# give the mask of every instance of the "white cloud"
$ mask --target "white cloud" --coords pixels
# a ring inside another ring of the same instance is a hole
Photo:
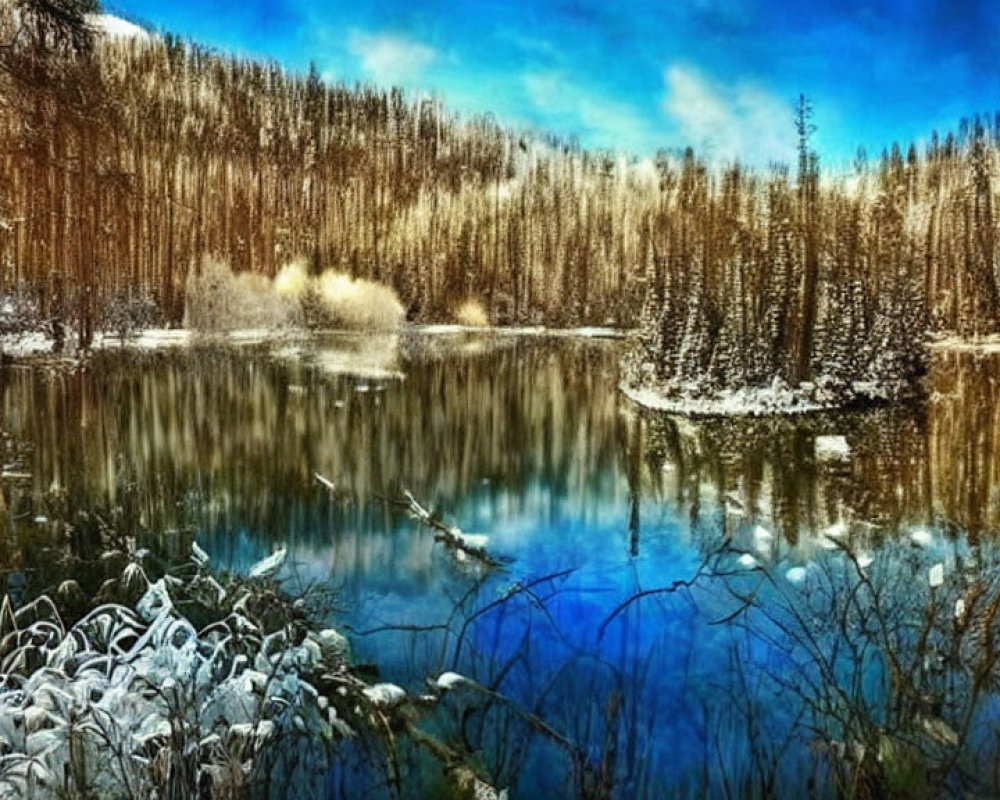
[[[581,129],[580,133],[585,135],[585,145],[636,152],[655,149],[660,140],[635,108],[625,103],[587,91],[559,72],[543,72],[522,75],[522,83],[528,98],[538,111],[553,121],[549,128],[556,131],[563,130],[566,124]]]
[[[665,70],[664,78],[666,93],[663,105],[665,112],[676,125],[685,141],[709,159],[730,161],[735,159],[760,165],[773,161],[791,163],[795,157],[795,136],[792,107],[761,87],[742,82],[732,87],[720,86],[689,66],[675,64]]]
[[[432,47],[407,37],[393,34],[371,34],[355,31],[349,37],[348,48],[352,54],[359,58],[363,69],[375,82],[382,84],[412,84],[422,71],[436,59],[438,54]]]

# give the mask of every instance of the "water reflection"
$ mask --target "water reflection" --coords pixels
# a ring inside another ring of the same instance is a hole
[[[407,345],[405,380],[344,355],[345,340],[338,338],[325,347],[258,349],[203,348],[185,351],[100,355],[74,374],[19,369],[5,373],[3,405],[7,429],[31,445],[32,483],[7,486],[12,504],[24,514],[43,513],[53,489],[67,496],[72,508],[118,504],[125,487],[138,499],[142,524],[152,532],[191,526],[214,537],[215,555],[237,568],[280,541],[308,550],[310,563],[321,555],[343,580],[362,581],[397,571],[430,581],[431,537],[393,535],[395,514],[377,498],[398,497],[403,487],[443,509],[555,519],[570,505],[574,514],[597,519],[623,489],[618,485],[618,398],[613,390],[615,353],[609,344],[502,341],[484,350],[482,340],[432,341],[430,347]],[[351,375],[331,373],[333,363],[350,366]],[[318,474],[335,484],[333,497],[314,475]]]
[[[930,524],[938,506],[933,500],[929,458],[927,418],[921,406],[871,412],[811,417],[802,419],[742,419],[696,424],[680,418],[650,416],[633,429],[632,459],[645,458],[641,465],[641,494],[684,511],[693,525],[715,524],[726,528],[732,536],[748,526],[763,525],[776,536],[775,542],[808,549],[822,544],[821,534],[835,527],[865,539],[904,527]]]
[[[731,660],[753,660],[761,651],[704,620],[691,604],[674,594],[630,607],[599,635],[599,628],[624,597],[691,576],[703,554],[725,536],[765,564],[806,564],[831,532],[870,552],[898,531],[925,526],[978,539],[992,535],[998,524],[997,384],[1000,359],[938,353],[927,404],[868,413],[783,420],[692,421],[644,413],[616,393],[618,345],[607,342],[461,337],[347,338],[235,348],[206,345],[177,351],[101,353],[75,373],[9,368],[2,373],[4,427],[28,452],[5,445],[5,464],[32,477],[4,480],[4,502],[18,532],[2,549],[8,563],[31,563],[35,517],[57,515],[59,508],[119,509],[139,534],[190,530],[223,568],[242,569],[280,543],[290,547],[299,577],[332,581],[339,591],[338,614],[355,627],[358,657],[378,661],[388,677],[411,686],[443,669],[458,668],[518,698],[610,769],[613,791],[623,796],[699,793],[719,738],[741,739],[742,729],[719,730],[718,686],[731,687]],[[565,757],[549,742],[533,740],[523,717],[490,703],[463,713],[454,735],[480,749],[497,781],[552,796],[597,779],[568,760],[566,770],[544,769],[547,760]],[[470,532],[485,533],[496,551],[514,558],[510,572],[479,583],[388,501],[406,488]],[[441,621],[475,617],[462,635],[397,630]],[[604,764],[610,730],[622,733],[618,764]],[[476,615],[502,595],[514,598],[493,613]],[[93,543],[72,538],[61,546],[84,551]],[[530,594],[517,588],[550,575]]]

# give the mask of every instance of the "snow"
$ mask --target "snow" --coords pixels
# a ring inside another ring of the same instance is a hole
[[[269,556],[261,560],[252,566],[248,573],[250,577],[257,578],[269,577],[274,575],[281,567],[284,563],[287,556],[287,548],[281,548]]]
[[[109,14],[89,14],[87,18],[88,23],[98,31],[111,38],[136,38],[148,41],[151,37],[149,33],[141,27],[119,17]]]
[[[750,553],[745,553],[739,557],[738,560],[739,565],[745,568],[749,569],[757,566],[757,560]]]
[[[934,350],[961,352],[976,352],[984,354],[1000,354],[1000,335],[991,335],[991,336],[972,338],[965,338],[957,336],[948,336],[931,343],[930,348]]]
[[[772,544],[775,536],[768,530],[762,526],[758,525],[754,531],[755,546],[758,552],[767,555],[771,550]]]
[[[55,342],[49,337],[41,333],[28,333],[21,335],[9,335],[0,337],[0,351],[6,356],[16,358],[26,358],[43,354],[48,354],[52,352]]]
[[[544,326],[500,326],[478,327],[455,324],[426,324],[409,326],[408,330],[415,333],[430,335],[448,335],[468,333],[487,333],[520,336],[545,336],[575,338],[602,338],[623,339],[629,336],[630,330],[603,326],[585,326],[574,328],[548,328]]]
[[[842,539],[848,534],[848,526],[843,522],[837,522],[826,528],[823,532],[823,536],[834,539]]]
[[[363,693],[375,706],[383,708],[391,708],[400,704],[406,697],[406,692],[400,687],[391,683],[379,683],[364,689]]]
[[[833,406],[818,404],[807,400],[799,393],[794,392],[786,387],[760,387],[735,390],[722,390],[709,397],[668,396],[654,389],[636,389],[623,383],[619,387],[625,395],[638,404],[653,410],[695,416],[763,416],[775,414],[799,414],[823,410]]]
[[[797,585],[801,584],[806,580],[807,574],[806,568],[801,566],[796,566],[787,570],[785,574],[786,579],[791,583]]]
[[[925,547],[930,546],[933,542],[933,537],[931,533],[924,528],[917,528],[910,533],[910,541],[921,547]]]
[[[712,394],[702,394],[696,385],[683,386],[679,392],[666,393],[654,388],[638,388],[623,381],[618,387],[625,395],[638,404],[652,410],[694,417],[714,417],[792,415],[834,410],[843,406],[848,401],[819,387],[827,382],[822,376],[814,383],[808,383],[794,388],[777,378],[769,385],[719,390]],[[848,400],[884,403],[898,392],[896,387],[867,381],[855,381],[850,388]]]
[[[209,554],[199,545],[197,541],[193,541],[191,546],[192,554],[192,559],[197,566],[202,567],[206,566],[209,562]]]
[[[552,335],[561,336],[589,338],[600,338],[623,339],[629,337],[630,331],[618,328],[598,326],[585,326],[581,327],[568,329],[554,329],[548,332]]]
[[[838,460],[848,458],[851,452],[851,449],[845,436],[839,435],[827,435],[823,436],[817,436],[815,442],[815,455],[817,459],[821,461]]]
[[[452,527],[451,532],[452,536],[461,544],[466,547],[473,550],[485,550],[489,543],[489,536],[480,534],[471,534],[465,533],[456,527]]]
[[[944,567],[943,563],[937,563],[930,568],[928,576],[929,584],[931,588],[936,588],[941,586],[944,581]]]
[[[222,740],[220,724],[225,721],[226,737],[262,740],[274,736],[280,724],[276,709],[286,710],[297,729],[317,738],[354,735],[327,703],[322,703],[310,679],[323,666],[310,657],[311,631],[301,646],[292,645],[282,632],[275,640],[281,671],[269,666],[267,674],[248,668],[249,658],[239,651],[259,641],[260,627],[245,619],[248,635],[237,645],[229,634],[236,617],[216,624],[216,636],[200,634],[173,606],[162,579],[152,586],[137,608],[139,616],[126,606],[111,604],[96,607],[67,632],[54,605],[44,596],[15,613],[13,623],[29,634],[16,642],[4,672],[23,670],[14,682],[5,674],[6,688],[0,692],[0,733],[10,760],[30,759],[44,775],[62,776],[73,745],[64,735],[69,725],[75,727],[74,741],[93,762],[91,797],[117,797],[128,794],[129,775],[136,775],[134,796],[151,796],[144,754],[182,745],[197,756],[193,766],[200,771],[213,769],[194,745],[206,749]],[[33,791],[33,783],[9,770],[5,771],[3,796],[55,797],[59,792]],[[193,726],[185,729],[182,744],[164,742],[171,736],[172,703],[190,704]],[[112,769],[106,737],[114,737],[126,757]],[[228,635],[218,640],[219,628]],[[49,788],[61,785],[51,778]]]
[[[436,682],[436,686],[440,689],[445,691],[450,690],[467,681],[465,677],[455,672],[449,672],[441,673]]]
[[[418,333],[432,335],[443,335],[456,334],[474,331],[490,330],[491,329],[476,328],[455,324],[438,324],[436,325],[425,325],[411,326],[410,330]]]
[[[321,341],[315,348],[304,348],[290,345],[274,351],[275,356],[281,358],[309,357],[309,362],[327,374],[352,376],[369,381],[396,381],[405,379],[405,374],[398,367],[398,335],[361,335],[351,332],[337,332],[337,337],[346,337],[346,346],[324,346]],[[91,347],[96,350],[126,348],[152,351],[185,346],[204,340],[205,334],[185,328],[149,328],[136,331],[123,337],[110,331],[95,334]],[[479,328],[448,324],[438,325],[410,326],[408,330],[421,334],[493,333],[520,336],[544,335],[591,338],[621,338],[627,335],[627,331],[612,328],[590,327],[571,329],[547,329],[543,327]],[[308,332],[294,329],[245,328],[211,334],[211,339],[238,345],[255,345],[309,338]],[[54,342],[51,337],[39,332],[0,337],[0,352],[11,358],[28,358],[53,352]]]
[[[336,490],[335,484],[330,480],[324,476],[317,472],[314,472],[314,476],[317,481],[327,488],[331,492]]]

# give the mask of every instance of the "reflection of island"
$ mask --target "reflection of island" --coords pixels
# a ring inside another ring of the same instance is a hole
[[[1000,459],[996,439],[1000,424],[998,389],[1000,358],[938,352],[928,381],[929,401],[922,404],[859,413],[788,418],[752,418],[693,421],[683,418],[643,413],[641,424],[630,427],[630,460],[641,451],[642,495],[685,508],[693,520],[707,516],[725,519],[729,530],[759,524],[779,530],[791,543],[816,539],[816,532],[851,533],[869,543],[902,527],[934,525],[950,531],[964,531],[975,537],[1000,528]]]
[[[861,414],[807,417],[692,421],[652,415],[643,422],[641,448],[644,453],[643,493],[684,508],[694,522],[723,521],[731,534],[741,527],[761,525],[781,534],[789,543],[806,545],[816,534],[837,525],[860,532],[893,529],[902,524],[927,523],[925,425],[921,407]]]

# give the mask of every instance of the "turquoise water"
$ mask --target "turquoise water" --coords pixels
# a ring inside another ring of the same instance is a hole
[[[333,624],[349,629],[357,662],[376,664],[379,676],[418,694],[443,671],[458,671],[495,694],[458,688],[419,723],[479,763],[492,782],[519,797],[600,796],[754,796],[804,789],[832,795],[831,747],[853,747],[870,718],[894,726],[883,700],[890,686],[876,648],[831,657],[835,677],[808,660],[812,651],[787,639],[815,633],[820,650],[845,646],[823,618],[840,608],[838,589],[857,577],[851,562],[823,533],[845,543],[894,589],[892,609],[924,608],[926,567],[941,560],[952,579],[971,558],[985,564],[998,513],[994,363],[942,356],[935,365],[933,402],[891,411],[779,421],[698,422],[647,415],[617,393],[617,341],[460,335],[326,338],[237,347],[207,345],[159,352],[124,351],[99,354],[74,373],[34,367],[3,372],[4,427],[25,448],[9,452],[33,477],[7,484],[7,499],[29,562],[32,519],[62,507],[110,509],[121,526],[182,552],[193,536],[221,569],[241,571],[280,546],[288,546],[287,586],[320,588],[317,604]],[[464,532],[488,536],[488,549],[506,564],[496,571],[460,560],[397,505],[406,490]],[[330,774],[330,796],[390,795],[379,765],[360,748],[346,748]],[[841,677],[865,708],[831,709],[833,722],[804,707],[802,687]],[[404,742],[399,757],[410,796],[436,796],[441,771]],[[864,602],[850,611],[850,641],[865,639]],[[945,718],[959,700],[949,695],[933,714]],[[29,573],[37,589],[46,587],[46,566]]]

